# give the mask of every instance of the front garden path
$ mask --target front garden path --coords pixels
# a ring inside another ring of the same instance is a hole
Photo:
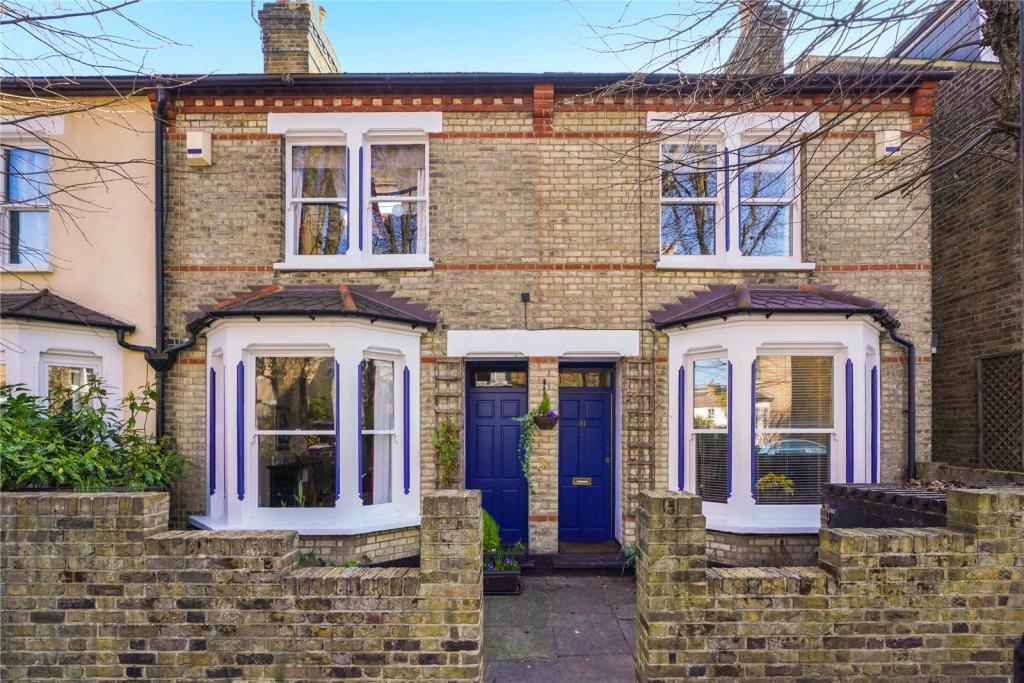
[[[485,598],[484,639],[485,681],[524,683],[566,681],[618,682],[635,680],[633,653],[634,645],[635,581],[630,577],[558,575],[523,577],[524,589],[520,596],[489,596]]]

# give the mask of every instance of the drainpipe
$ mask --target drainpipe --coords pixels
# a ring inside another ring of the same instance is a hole
[[[894,342],[906,348],[907,358],[907,431],[906,438],[907,476],[908,480],[916,478],[916,349],[913,342],[897,333],[898,322],[896,324],[887,326],[890,337]]]
[[[188,341],[165,347],[165,335],[166,329],[164,299],[164,208],[165,190],[164,179],[165,157],[165,114],[168,101],[167,90],[157,86],[154,113],[154,202],[155,272],[155,346],[143,346],[126,342],[124,330],[117,330],[117,343],[124,348],[144,354],[148,363],[157,373],[156,436],[163,437],[165,430],[165,413],[164,402],[166,374],[173,366],[179,352],[195,345],[197,341],[197,333],[190,330]]]

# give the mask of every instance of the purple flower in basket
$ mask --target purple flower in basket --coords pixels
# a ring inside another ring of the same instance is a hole
[[[495,565],[492,563],[488,563],[487,568],[489,570],[493,570],[495,569]]]
[[[547,412],[546,416],[550,418],[552,418],[557,417],[557,413],[555,411],[551,410]]]

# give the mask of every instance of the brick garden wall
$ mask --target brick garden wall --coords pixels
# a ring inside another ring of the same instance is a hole
[[[948,528],[878,529],[822,529],[819,567],[708,569],[700,498],[686,493],[649,493],[642,496],[638,518],[637,597],[637,673],[640,681],[664,681],[690,678],[750,680],[776,678],[815,681],[883,679],[1005,681],[1010,676],[1013,644],[1024,632],[1024,488],[951,490],[948,499]]]
[[[424,496],[419,569],[297,568],[298,542],[293,532],[167,532],[168,496],[156,493],[121,494],[5,493],[2,500],[0,680],[218,679],[294,681],[333,678],[357,680],[479,680],[481,673],[482,603],[480,507],[478,492],[443,492]]]
[[[290,92],[199,97],[183,94],[173,104],[168,150],[166,307],[172,336],[182,329],[187,314],[233,291],[260,284],[375,284],[440,311],[440,325],[423,337],[420,434],[422,491],[434,489],[435,473],[430,438],[435,426],[432,360],[445,355],[447,329],[520,329],[524,324],[520,292],[531,292],[527,323],[530,328],[640,329],[645,357],[655,360],[656,486],[667,487],[668,338],[651,328],[648,311],[710,284],[747,282],[833,284],[890,305],[903,323],[901,331],[918,343],[918,455],[930,458],[930,266],[928,196],[874,198],[885,182],[872,178],[875,130],[888,127],[909,131],[927,122],[927,111],[916,107],[917,93],[881,98],[873,113],[850,116],[833,134],[807,146],[803,161],[803,257],[818,264],[814,272],[658,270],[659,220],[656,144],[644,144],[646,111],[671,105],[638,98],[621,101],[572,101],[548,90],[543,100],[534,92],[514,92],[485,96],[455,93],[294,97]],[[430,255],[436,267],[428,271],[340,272],[276,272],[271,265],[283,259],[284,138],[265,132],[268,111],[351,112],[441,110],[444,130],[430,138]],[[188,515],[205,512],[205,347],[202,341],[169,374],[166,424],[183,454],[200,466],[181,486],[172,506],[172,525],[184,525]],[[899,347],[882,340],[882,477],[891,480],[902,472],[905,423],[904,354]],[[557,431],[538,437],[537,492],[531,498],[531,551],[553,552],[557,525]],[[185,168],[183,134],[190,129],[212,132],[215,163],[211,168]],[[557,358],[539,357],[530,361],[531,385],[556,377]],[[633,536],[633,510],[626,502],[620,506],[627,539]]]

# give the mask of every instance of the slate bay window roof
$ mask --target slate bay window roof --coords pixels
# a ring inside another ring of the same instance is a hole
[[[0,294],[0,318],[44,322],[59,323],[114,330],[134,331],[134,325],[97,311],[53,293],[47,289],[34,292],[17,292]]]
[[[251,287],[249,291],[236,293],[233,297],[221,300],[213,305],[201,306],[199,311],[191,316],[187,327],[194,332],[220,318],[239,317],[307,316],[311,318],[326,317],[354,317],[403,323],[431,328],[437,324],[437,312],[430,310],[425,306],[380,290],[371,285],[343,285],[337,286],[319,286],[275,285]]]
[[[750,285],[741,283],[732,285],[712,285],[705,291],[694,292],[691,296],[680,298],[678,303],[666,304],[660,309],[650,311],[656,329],[663,329],[679,325],[685,326],[700,321],[742,314],[756,314],[768,316],[779,314],[808,314],[869,315],[885,328],[894,327],[898,324],[890,312],[878,303],[850,292],[837,290],[830,286],[818,286],[806,284],[795,286]]]

